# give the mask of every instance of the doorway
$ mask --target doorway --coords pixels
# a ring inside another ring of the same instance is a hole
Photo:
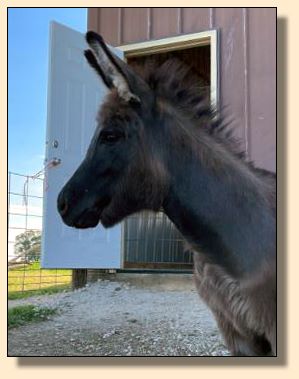
[[[129,217],[124,221],[122,233],[122,267],[126,269],[188,270],[192,270],[192,251],[186,250],[184,240],[181,234],[163,212],[155,213],[146,211]],[[154,59],[159,66],[168,59],[175,58],[188,65],[195,77],[197,77],[201,87],[205,87],[212,103],[217,106],[218,100],[217,44],[217,31],[210,31],[160,40],[134,44],[118,47],[124,51],[127,63],[133,67],[137,64],[143,64],[148,58]]]

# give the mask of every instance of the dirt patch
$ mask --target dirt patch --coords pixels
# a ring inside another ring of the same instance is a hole
[[[22,304],[32,304],[43,307],[58,308],[59,314],[50,320],[37,324],[26,325],[9,331],[8,338],[8,355],[13,356],[221,356],[229,354],[224,344],[212,315],[203,302],[201,302],[195,290],[173,291],[134,287],[124,283],[105,281],[98,282],[78,291],[11,301],[9,303],[10,307]]]

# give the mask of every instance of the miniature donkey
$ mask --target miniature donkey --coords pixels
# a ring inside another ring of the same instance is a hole
[[[263,356],[276,354],[276,176],[246,161],[231,133],[231,128],[210,106],[185,66],[173,60],[165,62],[158,68],[152,64],[135,71],[112,53],[99,35],[89,31],[85,36],[90,49],[85,51],[86,59],[99,75],[110,91],[99,112],[98,125],[83,162],[64,187],[58,197],[58,209],[63,220],[67,225],[77,228],[95,227],[100,221],[104,227],[110,227],[120,222],[127,216],[142,210],[163,211],[182,233],[194,254],[194,277],[199,294],[212,310],[227,345],[232,355],[242,355]]]

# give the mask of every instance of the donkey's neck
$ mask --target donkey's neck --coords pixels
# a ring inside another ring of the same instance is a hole
[[[257,184],[250,176],[258,180],[245,164],[242,170],[242,164],[224,168],[213,169],[203,164],[199,158],[187,159],[177,156],[170,165],[171,183],[169,193],[163,205],[165,212],[191,245],[206,255],[209,260],[224,267],[231,274],[238,277],[248,274],[259,266],[263,262],[272,259],[275,252],[275,220],[262,191],[259,191]]]

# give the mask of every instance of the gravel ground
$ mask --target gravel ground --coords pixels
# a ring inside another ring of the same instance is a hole
[[[213,317],[205,305],[200,300],[195,290],[174,291],[134,287],[125,283],[113,282],[103,280],[73,292],[36,297],[28,299],[9,301],[9,307],[25,304],[32,304],[43,307],[58,308],[59,313],[47,321],[31,324],[10,330],[8,334],[8,355],[13,356],[218,356],[229,355],[224,345]]]

